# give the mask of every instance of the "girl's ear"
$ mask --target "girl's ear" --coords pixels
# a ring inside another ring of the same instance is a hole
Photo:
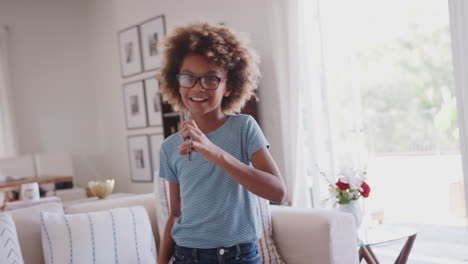
[[[231,93],[231,87],[227,84],[227,80],[226,79],[226,84],[225,88],[226,87],[225,91],[223,95],[225,97],[229,97]]]
[[[223,97],[229,97],[231,93],[231,89],[230,88],[226,86],[226,89],[223,95],[225,96]]]

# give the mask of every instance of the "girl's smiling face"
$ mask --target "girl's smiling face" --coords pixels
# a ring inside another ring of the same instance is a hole
[[[230,90],[226,85],[226,80],[227,74],[226,70],[209,62],[204,56],[196,54],[189,54],[184,59],[181,66],[179,74],[189,75],[195,77],[201,77],[208,76],[222,78],[216,90],[206,90],[201,85],[201,80],[198,80],[193,88],[189,88],[179,87],[179,92],[186,108],[194,115],[203,115],[211,113],[216,114],[222,113],[221,107],[221,103],[224,96],[230,96]]]

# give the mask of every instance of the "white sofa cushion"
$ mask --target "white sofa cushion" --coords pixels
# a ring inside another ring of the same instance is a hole
[[[42,237],[45,260],[47,264],[60,263],[139,263],[143,264],[148,263],[154,264],[156,261],[156,251],[152,229],[147,212],[143,206],[120,208],[104,211],[76,214],[68,214],[64,215],[45,212],[41,214],[42,226]]]
[[[154,239],[158,247],[159,239],[159,234],[157,231],[157,220],[154,194],[113,194],[112,196],[105,199],[98,200],[95,198],[89,198],[85,200],[76,201],[63,203],[65,213],[70,214],[101,211],[108,210],[116,208],[137,206],[140,205],[144,206],[150,218],[152,229],[154,232]]]
[[[18,237],[23,254],[24,261],[25,263],[44,264],[44,259],[42,250],[41,232],[40,213],[43,212],[63,213],[62,205],[54,202],[55,203],[47,203],[25,208],[9,211],[16,225]]]
[[[262,198],[258,197],[258,217],[260,226],[262,229],[262,238],[257,242],[260,255],[261,255],[263,263],[276,264],[282,264],[284,263],[277,250],[272,235],[272,225],[270,207],[269,202]],[[158,229],[160,234],[163,234],[170,210],[170,201],[169,182],[166,180],[156,175],[155,180],[155,193],[157,201],[156,206],[156,212],[158,219]]]
[[[15,225],[12,218],[10,214],[5,213],[1,213],[0,216],[0,263],[5,263],[5,264],[9,263],[24,264],[23,259],[18,239]]]

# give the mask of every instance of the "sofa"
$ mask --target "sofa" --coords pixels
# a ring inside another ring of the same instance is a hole
[[[273,239],[280,254],[286,264],[317,264],[338,263],[347,264],[358,263],[358,254],[353,217],[349,214],[329,210],[303,209],[285,206],[271,205]],[[41,232],[40,227],[30,224],[34,219],[39,211],[48,206],[57,211],[62,211],[67,214],[89,213],[123,207],[143,206],[148,214],[156,248],[160,245],[160,234],[158,233],[157,220],[156,198],[155,194],[139,194],[95,201],[85,201],[81,203],[62,204],[64,203],[45,204],[9,211],[16,225],[18,232],[18,238],[25,264],[44,263],[43,258],[42,248],[37,246],[38,240]]]

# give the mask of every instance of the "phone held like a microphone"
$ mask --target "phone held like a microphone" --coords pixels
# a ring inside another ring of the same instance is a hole
[[[181,117],[183,122],[184,121],[191,120],[191,116],[189,111],[186,109],[185,108],[182,112]],[[192,149],[193,148],[189,147],[187,149],[188,160],[191,161],[192,159]],[[191,142],[193,141],[191,137],[187,137],[185,140],[185,143]]]

